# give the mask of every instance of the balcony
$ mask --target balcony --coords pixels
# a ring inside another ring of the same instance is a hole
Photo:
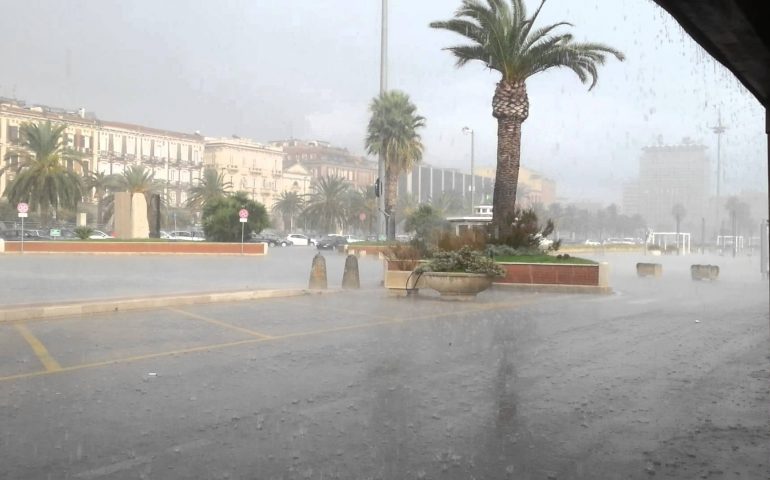
[[[250,168],[249,171],[251,174],[258,175],[262,175],[262,169],[260,168]]]
[[[237,165],[229,164],[226,166],[227,170],[232,171],[238,171],[239,167]]]
[[[282,171],[280,170],[274,170],[273,169],[272,174],[274,177],[278,177],[282,176]]]

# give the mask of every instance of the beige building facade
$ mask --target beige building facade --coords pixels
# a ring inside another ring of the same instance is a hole
[[[231,191],[242,191],[248,193],[249,197],[263,204],[269,210],[283,191],[294,191],[303,195],[309,192],[311,177],[309,173],[301,164],[284,170],[285,154],[281,147],[261,144],[251,140],[232,137],[225,138],[205,138],[204,167],[211,167],[224,174],[224,179],[232,184]]]
[[[67,166],[83,174],[91,173],[122,174],[128,166],[140,165],[150,170],[156,180],[163,182],[168,204],[176,207],[185,205],[190,187],[197,184],[200,178],[204,146],[204,138],[198,135],[174,132],[123,123],[106,121],[87,116],[83,109],[73,112],[38,106],[27,107],[22,102],[0,99],[0,159],[4,159],[14,146],[20,145],[20,126],[25,123],[39,123],[50,121],[54,124],[66,124],[65,141],[67,146],[81,154],[82,167],[76,163]],[[4,191],[6,184],[13,179],[13,171],[0,177],[0,191]],[[18,160],[11,156],[4,164],[12,164]]]
[[[286,157],[286,165],[291,166],[300,164],[308,171],[313,179],[329,176],[335,176],[345,179],[357,188],[364,188],[373,186],[377,175],[377,163],[360,156],[353,155],[346,149],[334,146],[327,142],[313,140],[309,141],[293,139],[270,142],[270,145],[282,149]]]
[[[517,197],[517,203],[523,207],[531,207],[537,204],[547,206],[556,202],[556,182],[540,173],[525,167],[520,167],[519,171]],[[494,179],[496,174],[496,168],[489,166],[476,169],[476,174],[483,177]]]

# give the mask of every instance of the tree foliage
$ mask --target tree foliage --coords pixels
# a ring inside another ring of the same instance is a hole
[[[250,200],[245,192],[239,192],[231,196],[215,198],[206,203],[203,210],[203,226],[206,237],[209,241],[224,242],[241,242],[242,224],[244,238],[249,238],[253,232],[258,233],[269,226],[269,217],[263,204]],[[240,223],[239,212],[242,207],[249,211],[248,222]]]
[[[350,184],[340,177],[328,175],[317,179],[312,183],[312,192],[308,197],[303,215],[311,227],[322,230],[326,233],[335,232],[345,226],[347,217],[346,210],[346,196],[350,188]]]
[[[395,90],[382,93],[371,102],[370,109],[371,114],[365,141],[366,147],[369,154],[382,156],[385,166],[384,192],[385,196],[385,211],[388,217],[388,238],[392,240],[395,236],[397,193],[397,184],[399,175],[409,171],[422,159],[423,146],[419,130],[425,126],[425,118],[417,114],[417,109],[405,92]]]
[[[190,194],[187,201],[187,206],[196,210],[200,210],[209,202],[215,199],[223,197],[227,195],[228,190],[232,189],[232,183],[224,180],[224,172],[217,172],[213,167],[206,167],[198,184],[190,188]]]
[[[74,209],[83,197],[83,187],[81,178],[71,167],[76,163],[80,163],[80,155],[67,147],[64,138],[65,125],[53,125],[49,122],[39,124],[29,123],[22,124],[20,128],[21,145],[10,149],[6,157],[6,165],[0,172],[0,176],[10,171],[15,172],[15,177],[6,187],[4,194],[11,204],[26,202],[30,204],[31,209],[40,212],[42,220],[47,222],[50,210],[55,214],[60,207]],[[10,163],[12,159],[18,159],[18,162]]]

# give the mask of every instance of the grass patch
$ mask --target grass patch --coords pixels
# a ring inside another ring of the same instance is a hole
[[[546,255],[516,255],[514,256],[502,256],[493,258],[497,262],[520,263],[534,263],[557,264],[579,264],[594,265],[598,263],[594,261],[578,257],[558,258],[556,256]]]

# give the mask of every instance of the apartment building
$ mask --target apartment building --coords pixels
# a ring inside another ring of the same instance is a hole
[[[650,227],[658,231],[673,230],[675,226],[675,220],[672,214],[673,205],[682,204],[687,212],[681,227],[693,231],[700,231],[702,218],[706,218],[710,224],[714,213],[708,210],[710,177],[711,170],[709,160],[706,154],[706,146],[694,143],[688,139],[684,139],[680,145],[660,145],[644,147],[639,160],[639,175],[637,179],[625,185],[623,195],[623,212],[628,215],[638,214],[644,217]]]
[[[300,164],[308,171],[313,179],[328,176],[336,176],[346,179],[357,188],[364,188],[373,186],[377,175],[377,163],[360,156],[353,155],[346,149],[334,146],[327,142],[314,140],[308,141],[293,139],[269,142],[271,146],[282,149],[286,157],[286,165],[291,166]]]
[[[232,184],[231,191],[246,191],[252,199],[261,203],[270,209],[282,191],[293,191],[302,194],[308,193],[312,175],[301,165],[294,165],[284,170],[284,160],[285,154],[281,147],[261,144],[252,140],[235,137],[205,138],[204,167],[211,167],[224,174],[224,179]]]
[[[186,202],[189,188],[199,182],[205,141],[201,135],[174,132],[124,123],[99,120],[92,115],[87,115],[85,110],[72,111],[42,106],[28,106],[18,100],[0,99],[0,158],[4,159],[11,148],[20,144],[20,128],[23,123],[39,123],[49,121],[67,126],[64,139],[68,147],[82,154],[82,167],[76,163],[67,166],[81,173],[121,174],[128,166],[141,165],[152,171],[155,179],[164,183],[168,203],[172,206],[183,206]],[[4,191],[6,183],[13,179],[13,171],[0,177],[0,191]],[[12,164],[18,159],[11,157],[7,161]]]

